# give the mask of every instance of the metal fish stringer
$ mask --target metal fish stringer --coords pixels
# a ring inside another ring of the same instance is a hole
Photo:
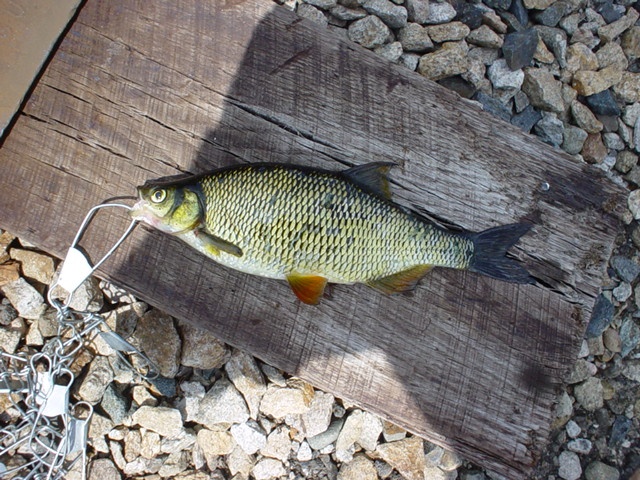
[[[48,288],[47,301],[57,311],[58,334],[48,341],[39,353],[29,355],[24,352],[9,354],[0,351],[0,394],[7,395],[17,423],[0,428],[0,478],[41,479],[62,479],[80,461],[82,478],[86,479],[87,471],[86,451],[89,425],[93,414],[93,406],[84,401],[74,403],[71,398],[71,391],[75,378],[70,367],[87,343],[99,335],[115,352],[119,358],[142,378],[149,380],[156,377],[158,369],[141,351],[109,327],[104,317],[96,313],[75,311],[70,306],[74,293],[123,242],[138,222],[132,221],[118,240],[96,264],[92,265],[78,244],[96,212],[103,208],[132,208],[124,204],[108,203],[95,206],[86,215],[67,253],[57,280]],[[23,455],[29,461],[19,465],[5,465],[2,460],[17,453]],[[60,287],[68,294],[64,302],[54,298],[53,292],[56,287]]]

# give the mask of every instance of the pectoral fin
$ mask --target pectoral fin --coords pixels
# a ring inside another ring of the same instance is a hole
[[[413,290],[417,284],[433,267],[432,265],[418,265],[416,266],[389,276],[376,279],[367,282],[368,285],[386,294],[391,294]]]
[[[241,248],[234,244],[204,231],[203,229],[199,229],[194,232],[196,236],[202,243],[205,248],[211,253],[215,255],[219,255],[221,251],[238,257],[242,257],[243,253]]]
[[[325,277],[309,275],[301,275],[293,273],[286,276],[289,284],[296,296],[303,302],[307,304],[318,304],[326,286],[327,280]]]

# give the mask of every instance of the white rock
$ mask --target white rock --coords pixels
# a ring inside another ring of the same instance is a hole
[[[570,419],[567,423],[565,428],[568,436],[571,438],[575,438],[581,433],[581,429],[579,425],[574,421]]]
[[[171,477],[169,478],[174,478],[187,469],[189,465],[188,455],[187,452],[181,451],[176,451],[169,454],[169,455],[164,461],[161,467],[158,471],[158,475],[164,478]]]
[[[267,441],[265,433],[255,421],[250,420],[250,421],[240,424],[236,424],[231,427],[231,434],[238,445],[249,455],[251,455],[266,446]]]
[[[306,400],[302,390],[295,388],[280,388],[270,386],[267,390],[262,399],[260,405],[260,411],[265,415],[275,418],[283,418],[287,415],[294,414],[303,414],[309,410],[309,405]]]
[[[308,411],[302,414],[301,420],[304,431],[306,437],[313,437],[327,430],[331,421],[333,406],[335,399],[333,395],[319,391],[317,391],[309,407]]]
[[[196,436],[191,429],[184,429],[176,436],[162,438],[160,447],[162,453],[170,453],[177,451],[187,450],[191,449],[196,442]]]
[[[563,451],[559,457],[559,466],[558,473],[559,477],[565,480],[577,480],[581,477],[582,471],[579,458],[577,454],[573,452]]]
[[[215,470],[217,463],[217,458],[221,455],[227,455],[231,453],[237,445],[230,433],[225,431],[213,431],[202,428],[197,434],[197,444],[200,447],[211,470]]]
[[[176,437],[184,432],[182,417],[179,410],[166,407],[160,407],[142,406],[132,414],[132,419],[135,423],[147,429],[154,431],[164,437],[171,438]]]
[[[310,446],[307,441],[303,441],[300,445],[296,457],[298,461],[303,462],[311,461],[313,457],[313,453]]]
[[[640,220],[640,190],[634,190],[629,194],[628,201],[628,207],[631,212],[635,220]]]
[[[225,369],[229,378],[234,385],[242,394],[249,408],[250,414],[252,419],[256,420],[259,412],[260,401],[266,390],[266,384],[258,366],[254,358],[246,353],[239,350],[234,350],[230,358],[225,365]]]
[[[614,298],[620,302],[624,302],[631,296],[632,292],[632,288],[630,284],[626,282],[623,282],[615,288],[612,291]]]
[[[354,451],[356,451],[355,444],[359,439],[362,431],[363,417],[363,412],[360,410],[354,410],[348,416],[336,441],[336,459],[340,462],[348,462],[352,460]]]
[[[205,395],[205,388],[200,382],[184,382],[180,384],[180,389],[182,393],[182,401],[181,408],[184,413],[186,421],[198,421],[195,419],[199,418],[200,404]]]
[[[587,439],[577,439],[570,441],[567,445],[567,449],[572,452],[582,455],[587,455],[591,452],[592,446],[592,442]]]
[[[149,430],[144,429],[141,433],[140,446],[140,456],[150,459],[159,456],[161,453],[161,444],[160,435],[156,432]]]
[[[192,420],[197,422],[212,429],[217,429],[221,426],[229,426],[235,423],[243,423],[249,419],[249,411],[243,398],[236,388],[227,379],[221,379],[215,383],[211,389],[207,392],[200,402],[198,412]]]
[[[361,427],[361,432],[357,443],[363,448],[368,451],[372,451],[376,449],[378,441],[383,429],[383,424],[380,418],[368,412],[363,412],[363,415]]]
[[[513,71],[509,68],[504,58],[499,59],[488,68],[487,73],[492,85],[497,89],[507,89],[516,91],[520,89],[524,80],[524,71],[521,69]]]
[[[254,465],[255,461],[253,457],[245,453],[241,447],[237,446],[226,458],[226,463],[232,475],[241,474],[248,478],[249,475]]]
[[[12,248],[10,251],[11,258],[21,263],[21,268],[24,276],[35,280],[46,285],[51,284],[55,271],[54,259],[49,256],[35,251]]]
[[[265,458],[257,463],[253,469],[252,476],[257,480],[268,480],[272,479],[279,478],[287,474],[286,470],[281,462],[275,459],[269,458]]]
[[[46,308],[42,295],[22,277],[14,281],[7,283],[0,287],[0,291],[9,301],[16,310],[20,316],[26,319],[35,320],[45,312]]]
[[[292,449],[292,443],[289,436],[289,429],[284,426],[280,426],[270,433],[267,438],[266,445],[259,451],[263,456],[277,459],[284,462],[288,459]]]
[[[126,434],[124,438],[124,457],[127,462],[131,462],[140,456],[141,448],[141,435],[140,430],[129,430]]]
[[[91,419],[89,426],[88,436],[91,440],[91,445],[97,452],[104,453],[109,452],[109,447],[104,437],[114,428],[114,424],[111,419],[101,415],[98,413],[94,413]]]
[[[107,458],[98,458],[91,461],[89,468],[88,480],[121,480],[121,475],[111,459]]]
[[[457,13],[453,6],[447,2],[440,3],[430,3],[428,16],[421,23],[428,24],[439,24],[446,23],[452,21],[455,17]]]
[[[182,347],[180,364],[187,366],[207,370],[222,367],[230,356],[226,345],[210,332],[192,325],[186,322],[179,322],[179,326],[182,334]]]

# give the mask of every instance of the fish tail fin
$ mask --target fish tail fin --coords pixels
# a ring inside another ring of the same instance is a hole
[[[469,270],[497,279],[513,283],[526,284],[534,284],[534,280],[529,273],[518,261],[506,256],[508,250],[525,234],[530,230],[531,224],[519,223],[494,227],[481,232],[471,234],[471,238],[474,244],[474,253],[470,265]]]

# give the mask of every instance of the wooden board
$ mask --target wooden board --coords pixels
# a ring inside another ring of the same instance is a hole
[[[252,277],[208,262],[177,240],[141,227],[103,268],[100,273],[171,314],[210,329],[222,339],[343,398],[349,399],[431,440],[457,450],[462,456],[514,479],[526,476],[547,440],[555,396],[562,374],[572,366],[611,250],[622,200],[621,191],[595,169],[575,160],[479,110],[477,106],[414,73],[395,66],[267,1],[88,1],[0,151],[0,225],[58,255],[65,253],[84,214],[91,206],[113,196],[134,194],[134,186],[148,179],[183,171],[197,172],[241,161],[284,161],[336,169],[371,161],[395,161],[396,199],[406,205],[418,205],[464,228],[478,230],[509,222],[530,221],[536,225],[514,251],[540,282],[534,286],[514,286],[464,272],[435,270],[411,296],[384,296],[364,286],[336,286],[319,307],[300,305],[283,282]],[[126,219],[102,214],[82,244],[90,252],[103,253],[125,227]]]
[[[61,33],[75,13],[81,0],[0,0],[0,56],[0,127],[0,137],[18,110],[25,96]]]

